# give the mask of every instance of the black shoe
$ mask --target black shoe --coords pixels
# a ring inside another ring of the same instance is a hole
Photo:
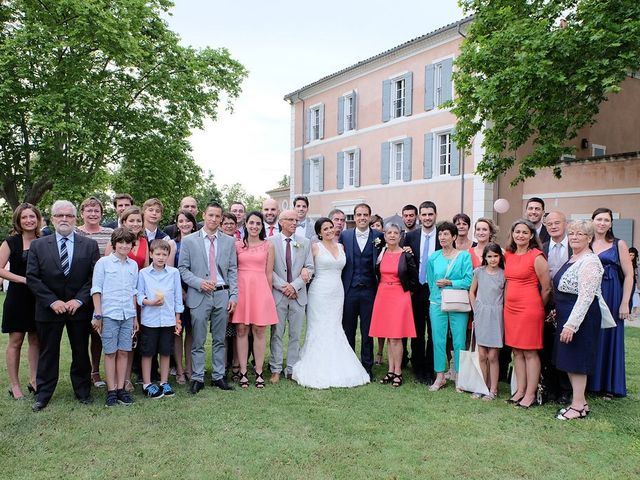
[[[213,380],[211,381],[211,385],[212,387],[216,387],[222,390],[234,390],[234,387],[228,384],[224,378],[222,378],[218,380]]]
[[[93,403],[94,401],[93,397],[89,395],[89,396],[78,398],[79,403],[86,405],[94,404]]]
[[[571,404],[572,400],[572,397],[570,393],[561,393],[558,397],[556,403],[564,405]]]
[[[32,407],[32,411],[34,412],[38,412],[42,410],[47,407],[47,403],[39,401],[37,401],[33,403]]]
[[[28,390],[31,394],[36,395],[37,393],[37,389],[30,383],[28,383],[27,388]]]
[[[368,376],[369,374],[370,382],[374,382],[375,378],[372,370],[367,370]]]
[[[196,394],[201,390],[204,388],[204,383],[200,381],[194,380],[192,380],[190,387],[190,393],[195,395]]]

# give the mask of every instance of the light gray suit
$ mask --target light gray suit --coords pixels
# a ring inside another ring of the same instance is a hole
[[[286,374],[291,374],[293,366],[299,359],[299,346],[307,300],[307,290],[306,285],[300,275],[303,268],[307,268],[312,275],[314,267],[310,240],[294,235],[291,245],[292,280],[291,285],[296,289],[297,299],[290,299],[285,296],[282,291],[287,284],[287,273],[284,240],[284,236],[281,232],[267,239],[275,245],[275,255],[273,273],[273,294],[276,305],[279,321],[271,330],[270,357],[270,368],[272,373],[280,373],[283,369],[283,354],[282,343],[287,321],[289,325],[289,341],[288,345]]]
[[[209,266],[207,252],[209,241],[204,239],[204,229],[182,238],[178,267],[182,279],[188,286],[186,301],[186,306],[191,309],[193,336],[192,354],[193,370],[192,380],[204,382],[205,361],[206,357],[204,349],[209,321],[211,322],[212,344],[212,380],[218,380],[224,377],[225,369],[225,353],[224,342],[228,316],[227,306],[230,300],[237,301],[238,290],[237,281],[237,258],[234,239],[225,234],[221,230],[217,230],[216,262],[225,284],[230,288],[207,293],[201,290],[202,281],[209,281]]]

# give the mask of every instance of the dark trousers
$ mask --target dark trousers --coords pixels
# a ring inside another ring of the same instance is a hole
[[[544,348],[540,351],[542,380],[541,380],[546,396],[545,400],[550,401],[554,401],[562,397],[570,398],[572,391],[568,376],[565,372],[556,369],[553,363],[553,352],[555,343],[556,331],[556,327],[551,322],[544,322],[543,340]]]
[[[342,322],[346,337],[351,347],[355,350],[355,346],[356,332],[358,324],[358,318],[360,318],[361,346],[361,362],[366,371],[371,372],[373,365],[373,340],[369,335],[369,331],[376,289],[368,287],[351,287],[345,297]]]
[[[56,388],[59,377],[60,345],[64,327],[66,327],[72,355],[72,360],[70,370],[70,377],[76,397],[80,399],[88,397],[90,393],[91,384],[90,380],[91,366],[88,350],[88,344],[90,332],[90,321],[67,321],[64,314],[63,320],[54,322],[36,322],[36,328],[40,344],[40,351],[36,378],[38,391],[37,400],[46,404],[49,402]]]
[[[434,364],[433,345],[429,312],[429,289],[427,284],[419,286],[417,290],[412,296],[412,308],[416,333],[416,337],[411,339],[411,363],[413,371],[417,379],[425,381],[434,378]],[[403,339],[404,350],[403,355],[403,365],[408,360],[407,343],[407,339]]]

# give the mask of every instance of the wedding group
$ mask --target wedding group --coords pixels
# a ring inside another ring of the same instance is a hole
[[[22,346],[27,338],[29,376],[28,391],[34,395],[33,411],[41,411],[51,402],[59,378],[60,344],[65,326],[71,349],[70,378],[76,398],[82,403],[92,403],[91,386],[105,390],[105,406],[132,405],[135,377],[147,399],[175,396],[169,373],[194,396],[206,387],[206,346],[210,332],[211,345],[210,386],[223,390],[264,388],[287,379],[309,388],[355,387],[376,381],[398,389],[404,382],[403,372],[410,364],[415,379],[437,393],[451,383],[459,392],[469,391],[460,374],[461,353],[477,346],[481,386],[469,392],[474,399],[495,400],[510,363],[513,367],[512,395],[507,401],[524,410],[539,403],[541,389],[545,400],[564,404],[555,417],[561,420],[582,419],[590,413],[587,392],[606,398],[625,397],[624,320],[628,319],[637,277],[637,253],[612,234],[613,213],[605,207],[594,211],[591,220],[568,221],[566,212],[546,212],[543,199],[529,198],[522,218],[512,223],[505,246],[496,244],[497,225],[489,217],[472,221],[464,212],[442,221],[432,200],[403,207],[400,221],[384,220],[365,203],[354,206],[354,228],[346,228],[346,214],[337,208],[316,221],[308,217],[309,201],[304,195],[294,198],[292,210],[280,211],[276,200],[265,200],[260,211],[246,212],[242,202],[233,202],[227,209],[213,201],[200,212],[195,198],[183,197],[173,225],[158,228],[165,209],[159,198],[148,199],[139,208],[129,194],[117,194],[112,202],[119,218],[110,224],[102,224],[103,204],[91,196],[78,207],[60,199],[51,206],[52,231],[45,227],[38,207],[24,202],[13,213],[12,232],[0,246],[0,277],[9,282],[3,310],[2,332],[9,335],[6,358],[11,398],[26,399],[18,376]],[[375,380],[373,366],[382,364],[386,344],[388,373]],[[356,354],[357,332],[361,346]]]

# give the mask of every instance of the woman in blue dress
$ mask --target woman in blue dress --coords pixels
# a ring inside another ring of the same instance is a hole
[[[607,208],[598,208],[593,213],[592,217],[595,233],[591,248],[599,257],[604,269],[602,284],[602,294],[616,323],[616,328],[607,329],[602,331],[597,355],[595,371],[589,380],[588,391],[596,392],[609,399],[616,397],[626,397],[626,392],[624,336],[624,320],[630,319],[630,304],[633,285],[633,270],[627,245],[623,240],[615,238],[612,231],[613,216],[611,210]]]

